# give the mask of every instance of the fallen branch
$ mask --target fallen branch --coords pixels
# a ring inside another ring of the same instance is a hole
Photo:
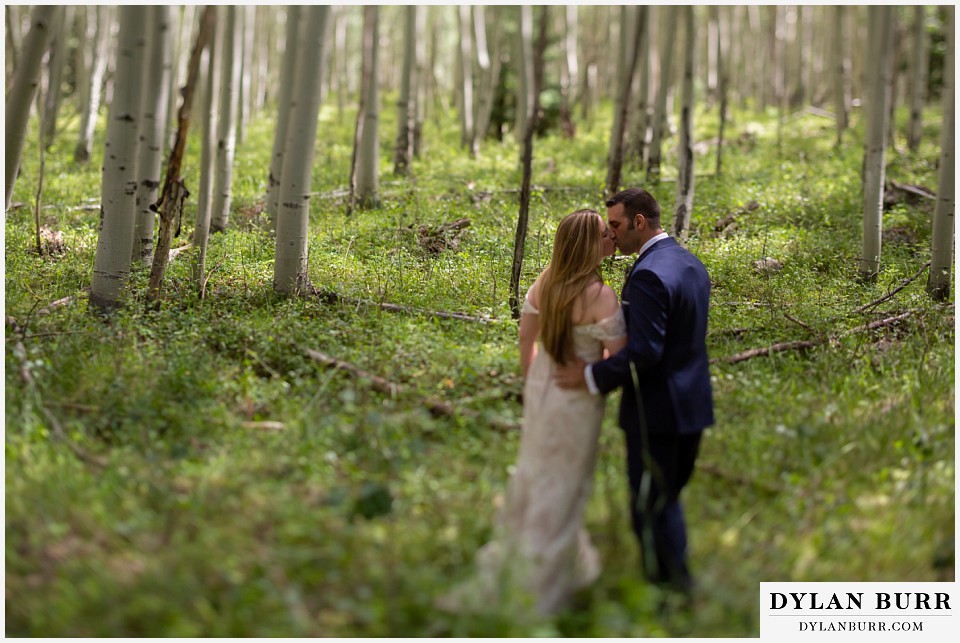
[[[795,318],[785,311],[784,314],[785,318],[795,323],[805,329],[811,332],[816,332],[814,328],[798,319]]]
[[[891,179],[889,184],[894,188],[927,199],[936,200],[937,198],[936,194],[930,192],[924,189],[920,186],[915,186],[907,184],[901,184]]]
[[[374,390],[395,397],[405,392],[405,387],[363,370],[357,366],[311,349],[306,349],[306,353],[310,358],[327,367],[345,371],[355,378],[368,380]],[[434,417],[445,417],[454,418],[458,416],[481,420],[497,429],[506,431],[518,428],[517,424],[498,420],[491,420],[483,418],[477,412],[467,409],[457,409],[448,403],[433,397],[427,397],[422,400],[422,406],[428,410]]]
[[[169,260],[171,261],[177,257],[184,252],[188,250],[193,247],[193,243],[189,243],[182,246],[175,248],[169,250]]]
[[[55,301],[42,308],[39,309],[36,314],[46,314],[57,308],[65,306],[71,304],[74,300],[74,296],[68,296]]]
[[[927,261],[916,274],[904,281],[900,286],[881,297],[851,312],[851,314],[859,314],[891,298],[896,294],[904,289],[908,285],[921,276],[925,270],[929,267],[931,262]]]
[[[333,291],[313,288],[312,294],[329,304],[340,303],[355,305],[375,306],[390,312],[399,312],[422,315],[444,319],[451,319],[483,323],[494,323],[503,321],[495,318],[476,317],[460,313],[454,313],[442,311],[431,311],[390,303],[378,303],[365,300],[347,297]]]
[[[908,311],[899,315],[876,321],[850,329],[833,336],[825,336],[811,340],[784,342],[764,347],[752,349],[730,356],[710,360],[711,364],[722,362],[729,364],[735,364],[752,358],[790,350],[799,350],[811,348],[835,339],[855,333],[864,332],[892,325],[901,321],[913,315],[913,311]]]

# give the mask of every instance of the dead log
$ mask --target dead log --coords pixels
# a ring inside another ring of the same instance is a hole
[[[721,358],[714,358],[710,360],[711,364],[720,363],[735,364],[756,357],[769,355],[790,350],[805,350],[851,334],[869,331],[895,324],[913,315],[915,311],[908,311],[899,315],[876,321],[847,330],[832,336],[825,336],[810,340],[784,342],[773,344],[769,346],[756,348]]]
[[[925,270],[929,267],[931,262],[927,261],[918,271],[917,273],[903,282],[900,286],[881,297],[852,311],[851,314],[859,314],[891,298],[896,294],[904,289],[908,285],[921,276]]]
[[[321,352],[306,348],[307,355],[315,361],[327,367],[345,371],[355,378],[369,381],[372,388],[393,398],[405,393],[405,387],[364,370],[353,364],[332,357]],[[429,411],[433,417],[446,417],[451,418],[464,417],[483,422],[499,430],[506,431],[518,429],[518,424],[499,420],[482,418],[480,414],[470,409],[457,409],[450,404],[431,396],[421,400],[421,405]]]
[[[461,234],[463,229],[471,225],[471,221],[465,217],[456,221],[436,226],[430,226],[420,225],[417,230],[418,243],[424,250],[433,255],[438,255],[446,249],[456,251],[459,247]]]

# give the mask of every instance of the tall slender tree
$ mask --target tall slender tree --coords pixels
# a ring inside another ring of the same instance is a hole
[[[565,135],[572,138],[575,134],[575,127],[572,116],[576,97],[574,92],[578,86],[579,70],[577,45],[578,39],[578,11],[576,5],[570,4],[565,7],[563,25],[561,72],[561,121]]]
[[[228,224],[232,194],[233,163],[235,154],[237,114],[239,101],[239,92],[241,53],[241,34],[239,27],[238,13],[240,8],[228,4],[225,14],[225,26],[220,87],[216,167],[213,202],[211,217],[211,232],[224,232]]]
[[[471,9],[469,5],[458,5],[459,44],[457,59],[460,63],[459,70],[459,76],[461,81],[458,93],[460,107],[461,145],[467,147],[470,155],[474,158],[478,152],[474,127],[473,66],[473,39],[471,25]]]
[[[276,217],[279,210],[279,192],[280,180],[283,164],[283,155],[286,148],[286,135],[289,119],[293,109],[291,98],[293,94],[298,52],[299,28],[302,22],[301,9],[299,5],[290,5],[286,7],[285,46],[280,73],[277,116],[268,176],[268,188],[266,200],[266,208],[272,229],[276,229]]]
[[[680,138],[678,154],[679,167],[678,171],[677,194],[673,233],[675,237],[685,240],[688,235],[693,204],[694,190],[693,121],[694,97],[694,80],[696,53],[696,28],[693,5],[685,5],[680,10],[684,26],[684,66],[682,88],[682,99],[680,125]]]
[[[103,82],[108,56],[106,51],[109,40],[111,9],[105,6],[95,6],[95,30],[91,50],[90,72],[87,76],[88,84],[86,92],[86,98],[83,102],[82,114],[79,129],[79,136],[74,152],[74,160],[80,163],[85,163],[89,160],[91,144],[101,101]],[[91,7],[86,7],[89,13]]]
[[[216,25],[209,35],[209,39],[201,59],[203,98],[200,111],[201,147],[200,173],[196,213],[196,221],[193,240],[197,248],[197,256],[194,268],[194,281],[200,294],[204,292],[205,267],[213,199],[213,186],[215,170],[216,124],[216,115],[218,108],[220,73],[225,24],[221,17],[223,11],[222,7],[210,6]]]
[[[41,139],[45,148],[49,149],[53,144],[56,132],[62,94],[63,72],[68,54],[68,43],[69,27],[72,22],[75,6],[65,5],[63,11],[59,12],[54,29],[54,33],[50,46],[47,89],[44,98]]]
[[[912,71],[910,81],[910,117],[907,136],[909,149],[914,152],[918,148],[922,133],[922,114],[928,77],[929,49],[927,45],[927,36],[925,23],[926,11],[925,7],[917,4],[914,8]]]
[[[932,242],[932,255],[927,287],[928,292],[937,300],[944,300],[949,294],[953,261],[954,231],[955,187],[955,7],[947,6],[946,32],[947,39],[944,63],[943,114],[940,142],[941,147],[938,176],[937,202],[934,215]]]
[[[658,180],[661,172],[661,150],[667,111],[666,110],[668,88],[670,84],[671,70],[673,55],[673,38],[662,37],[660,50],[659,83],[652,123],[652,135],[649,150],[649,159],[646,173],[647,181]],[[670,33],[675,22],[677,7],[668,5],[660,7],[661,15],[661,35]]]
[[[91,308],[100,312],[107,312],[119,305],[123,287],[129,275],[136,214],[136,168],[141,89],[144,78],[146,29],[148,7],[140,5],[121,5],[119,9],[119,36],[113,99],[109,109],[104,154],[99,232],[89,301]]]
[[[719,178],[722,172],[722,156],[724,141],[724,132],[728,109],[728,99],[730,80],[730,69],[731,65],[729,51],[730,46],[729,31],[729,21],[724,19],[728,16],[717,6],[711,6],[711,10],[715,10],[718,29],[717,51],[716,55],[718,70],[719,120],[715,174]]]
[[[355,197],[360,206],[366,208],[379,207],[379,176],[378,172],[379,152],[379,8],[374,5],[366,5],[364,15],[364,34],[363,53],[364,61],[362,110],[358,116],[359,127],[358,146],[356,150],[356,188]]]
[[[18,58],[19,63],[14,73],[13,82],[7,94],[5,106],[5,210],[9,208],[16,178],[18,173],[31,107],[39,86],[43,53],[48,47],[53,36],[55,25],[62,7],[47,5],[38,5],[32,9],[30,31],[24,39]]]
[[[476,117],[474,121],[474,137],[478,145],[486,136],[489,128],[497,82],[500,70],[499,51],[499,33],[496,25],[494,30],[492,53],[488,43],[488,33],[485,8],[481,5],[473,5],[473,16],[477,56],[478,80],[478,90],[476,94]]]
[[[846,44],[847,40],[844,36],[847,29],[848,12],[846,7],[838,4],[834,9],[834,14],[832,23],[833,33],[833,43],[835,50],[833,65],[833,89],[836,115],[837,137],[836,142],[837,146],[842,145],[843,134],[848,126],[851,101],[850,88],[850,75],[851,63]]]
[[[427,97],[428,87],[432,77],[432,69],[427,68],[427,53],[425,33],[427,18],[429,7],[425,7],[417,13],[416,30],[416,45],[415,54],[416,60],[415,75],[417,79],[417,86],[416,97],[414,101],[415,113],[413,119],[412,150],[413,156],[419,158],[422,147],[422,135],[427,106]]]
[[[881,252],[882,217],[888,108],[891,69],[892,13],[894,8],[885,6],[868,6],[869,26],[869,59],[875,62],[867,67],[868,76],[865,80],[868,90],[867,97],[864,151],[863,206],[863,228],[862,251],[860,263],[860,277],[866,281],[876,280],[879,272]]]
[[[312,164],[316,135],[324,62],[330,9],[326,6],[310,6],[305,8],[304,31],[297,47],[298,55],[291,99],[291,113],[287,131],[280,186],[280,202],[277,218],[277,232],[275,249],[274,286],[276,292],[293,293],[309,286],[309,278],[307,274],[309,206]]]
[[[519,34],[515,41],[515,50],[516,60],[515,69],[517,78],[515,134],[521,141],[526,131],[526,123],[529,118],[535,97],[532,90],[533,63],[532,44],[532,5],[520,5],[519,10]]]
[[[395,145],[394,166],[394,173],[403,175],[408,172],[413,150],[413,133],[415,113],[416,87],[416,29],[417,13],[422,10],[416,5],[409,5],[405,8],[404,35],[404,56],[401,74],[401,83],[398,104],[398,132]]]
[[[621,5],[621,43],[625,56],[621,62],[620,76],[616,106],[609,147],[606,183],[607,193],[612,194],[618,191],[620,182],[623,158],[623,140],[629,112],[630,94],[639,48],[648,44],[636,39],[636,34],[643,33],[648,7],[644,5],[639,5],[632,9]]]
[[[137,170],[138,177],[136,202],[137,208],[132,260],[144,264],[149,264],[153,250],[153,238],[155,219],[154,205],[158,196],[167,120],[168,92],[171,84],[172,68],[172,39],[174,20],[173,7],[169,5],[156,5],[148,8],[147,38],[148,42],[146,76],[151,81],[142,83]]]

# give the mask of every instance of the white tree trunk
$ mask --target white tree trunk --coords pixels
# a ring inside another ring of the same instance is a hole
[[[843,134],[848,126],[851,100],[850,91],[850,71],[851,65],[844,35],[847,31],[846,25],[848,13],[846,6],[838,5],[835,9],[832,23],[834,44],[835,50],[833,64],[833,85],[837,131],[837,146],[842,145]]]
[[[202,106],[199,112],[201,123],[201,154],[195,230],[193,239],[198,251],[194,274],[194,280],[199,292],[203,292],[203,282],[205,275],[205,263],[209,234],[213,201],[213,187],[215,172],[217,114],[219,106],[219,92],[221,63],[225,26],[223,7],[216,7],[216,27],[211,34],[210,39],[201,59],[201,68],[203,72],[203,97]]]
[[[90,306],[97,310],[107,311],[119,305],[122,289],[129,274],[136,213],[136,169],[141,90],[144,79],[145,44],[148,7],[123,5],[118,8],[120,25],[113,99],[109,109],[104,154],[99,234],[90,293]]]
[[[237,115],[239,99],[241,44],[241,34],[239,30],[238,7],[227,4],[223,48],[220,93],[218,109],[217,152],[213,203],[211,217],[211,231],[224,232],[228,224],[232,192],[232,174],[235,152]]]
[[[240,31],[241,37],[241,48],[240,95],[238,105],[238,116],[236,141],[238,146],[245,140],[247,126],[251,117],[251,91],[254,36],[256,9],[256,5],[245,5],[239,17],[241,24]]]
[[[400,95],[398,101],[398,132],[395,146],[394,169],[394,174],[407,174],[412,155],[412,148],[416,93],[415,63],[416,53],[416,27],[417,15],[420,10],[417,5],[409,5],[405,7],[404,54],[401,75]]]
[[[327,40],[327,27],[330,9],[326,6],[311,6],[304,9],[304,31],[299,46],[291,101],[292,111],[287,131],[280,186],[280,205],[277,217],[277,230],[275,250],[274,290],[278,292],[292,293],[308,286],[308,231],[312,165],[316,135],[324,62],[324,52]]]
[[[44,96],[44,102],[41,139],[47,150],[53,145],[57,129],[57,122],[61,101],[62,91],[63,71],[68,52],[68,44],[69,26],[72,22],[74,7],[67,4],[59,14],[50,47],[47,90]]]
[[[183,6],[179,13],[178,32],[175,39],[172,59],[177,62],[177,67],[171,78],[171,89],[168,95],[167,113],[169,117],[165,126],[165,139],[167,148],[172,148],[176,134],[175,116],[178,108],[178,101],[181,95],[181,89],[187,82],[187,65],[189,60],[191,37],[194,30],[194,23],[198,21],[196,6],[188,4]]]
[[[941,151],[938,172],[938,192],[933,224],[931,265],[926,289],[938,300],[945,299],[949,294],[953,261],[955,192],[955,10],[953,6],[945,8],[948,13],[946,28],[947,39],[944,63],[943,114],[940,142]]]
[[[923,5],[914,6],[913,50],[911,84],[910,119],[908,130],[908,146],[911,151],[917,151],[922,134],[922,115],[927,86],[929,52],[925,23],[926,10]]]
[[[888,110],[892,33],[892,6],[869,6],[868,10],[869,18],[869,59],[875,63],[867,66],[868,74],[866,81],[867,90],[864,162],[863,217],[863,234],[860,273],[861,278],[868,281],[876,279],[880,267],[883,196],[885,171],[885,157]]]
[[[642,168],[647,148],[647,142],[650,114],[650,97],[652,93],[651,80],[651,52],[652,48],[651,33],[651,24],[656,14],[648,7],[648,16],[644,22],[643,31],[636,36],[640,49],[638,53],[639,79],[638,78],[636,108],[633,115],[630,139],[629,154]]]
[[[694,196],[693,118],[694,100],[694,66],[696,58],[696,29],[693,6],[687,5],[681,9],[684,24],[685,42],[685,55],[682,90],[682,99],[680,125],[680,137],[678,155],[679,166],[678,170],[677,193],[673,233],[675,237],[685,240],[689,232]]]
[[[516,122],[515,135],[518,140],[522,140],[534,101],[532,94],[533,76],[532,45],[533,22],[532,5],[520,5],[519,10],[519,27],[520,33],[517,39],[515,48],[517,59],[515,67],[517,79],[516,106]]]
[[[298,53],[299,28],[303,20],[300,5],[291,5],[286,7],[285,48],[281,64],[276,123],[268,177],[268,190],[266,200],[266,208],[272,229],[276,229],[276,219],[279,208],[279,190],[286,140],[286,135],[289,119],[294,107],[291,103]]]
[[[138,212],[134,237],[132,260],[148,266],[152,260],[155,213],[152,207],[158,197],[167,118],[168,96],[172,73],[172,40],[174,21],[173,7],[168,4],[149,7],[148,34],[149,43],[146,73],[147,82],[143,83],[137,168],[138,184],[136,201]]]
[[[55,26],[62,10],[56,6],[46,5],[38,5],[32,10],[30,31],[24,39],[11,87],[7,94],[5,106],[5,211],[10,205],[15,181],[17,176],[30,113],[40,80],[42,57],[53,36]]]
[[[659,84],[652,123],[652,133],[646,177],[648,181],[659,179],[661,166],[662,142],[664,135],[664,125],[667,115],[666,111],[667,97],[670,81],[673,56],[673,46],[674,38],[664,36],[661,40],[659,75]],[[677,13],[677,8],[669,5],[661,6],[661,36],[671,32],[675,24]]]
[[[430,81],[429,72],[427,65],[427,52],[425,38],[425,32],[428,7],[424,7],[418,12],[416,24],[416,46],[415,55],[416,65],[415,74],[417,81],[414,103],[415,111],[413,119],[413,129],[411,145],[413,156],[419,158],[421,151],[421,140],[426,111],[426,105],[428,85]]]
[[[379,207],[379,55],[379,7],[367,5],[365,13],[365,32],[364,57],[369,57],[368,76],[365,80],[362,121],[362,129],[357,157],[357,168],[356,179],[357,191],[356,195],[361,207]]]
[[[619,75],[619,84],[608,150],[606,185],[607,193],[612,194],[618,191],[619,187],[623,157],[623,139],[629,112],[630,95],[639,47],[648,43],[638,41],[636,34],[642,30],[645,23],[648,7],[642,5],[634,7],[620,6],[620,47],[623,54],[618,71]]]
[[[495,89],[500,68],[499,57],[498,34],[494,30],[493,41],[493,52],[492,57],[488,41],[488,33],[485,9],[482,5],[474,5],[473,10],[474,26],[476,38],[477,62],[479,83],[476,100],[476,116],[474,122],[474,137],[477,145],[486,137],[489,127],[492,112]]]
[[[469,5],[458,5],[459,44],[458,57],[461,83],[459,92],[460,102],[461,145],[467,147],[471,157],[475,157],[478,152],[474,128],[473,68],[473,39],[471,31],[471,10]]]

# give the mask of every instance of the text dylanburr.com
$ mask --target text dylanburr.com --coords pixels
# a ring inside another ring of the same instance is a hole
[[[955,616],[960,599],[955,582],[814,582],[784,583],[760,582],[760,627],[762,640],[790,641],[831,639],[845,641],[903,637],[907,640],[953,640],[960,625]]]

